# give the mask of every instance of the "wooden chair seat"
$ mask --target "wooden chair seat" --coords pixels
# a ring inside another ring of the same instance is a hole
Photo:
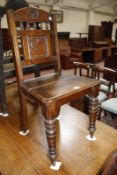
[[[92,87],[92,85],[96,83],[93,79],[83,77],[81,78],[77,76],[59,76],[56,74],[54,74],[50,76],[46,76],[38,78],[35,79],[35,78],[29,81],[23,82],[21,85],[22,91],[27,94],[27,92],[34,98],[41,101],[41,102],[45,101],[56,100],[60,100],[60,102],[63,97],[64,99],[63,104],[65,103],[64,101],[68,101],[67,98],[71,98],[69,97],[75,95],[75,99],[77,95],[78,94],[78,90],[83,91],[85,94],[85,89],[88,90],[88,88]],[[80,94],[78,95],[79,97],[80,95]],[[97,82],[98,84],[98,81]],[[72,98],[73,100],[73,97]],[[59,104],[58,105],[59,107]]]

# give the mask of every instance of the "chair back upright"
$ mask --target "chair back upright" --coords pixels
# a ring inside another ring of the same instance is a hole
[[[14,59],[18,81],[23,81],[24,79],[23,72],[23,68],[21,68],[25,65],[38,64],[44,63],[47,64],[53,61],[55,69],[55,73],[56,73],[60,74],[61,70],[60,64],[58,44],[57,31],[56,25],[55,18],[54,16],[38,8],[34,7],[25,7],[27,8],[23,8],[16,11],[14,11],[10,9],[7,13],[7,17],[10,34],[11,35],[14,54]]]
[[[93,68],[93,77],[97,79],[100,79],[101,81],[101,83],[102,87],[101,85],[100,90],[105,91],[107,94],[108,96],[110,92],[114,97],[115,95],[115,86],[117,74],[117,71],[113,69],[111,69],[107,67],[102,67],[96,66],[94,67]],[[108,77],[109,79],[106,78]]]

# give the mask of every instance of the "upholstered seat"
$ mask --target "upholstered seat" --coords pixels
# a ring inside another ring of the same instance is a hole
[[[100,90],[108,93],[112,94],[112,96],[115,96],[117,91],[117,84],[116,80],[117,74],[117,70],[108,68],[106,67],[101,67],[97,66],[93,68],[94,76],[96,78],[101,80],[102,82],[100,86]],[[105,78],[106,76],[106,80]]]
[[[102,109],[112,113],[117,114],[117,98],[113,98],[109,99],[101,103],[101,107]]]
[[[100,101],[100,103],[108,98],[106,93],[102,91],[99,91],[98,98],[97,96],[99,103]]]
[[[112,95],[114,92],[113,88],[115,88],[115,91],[117,91],[117,83],[114,83],[113,85],[111,85],[111,87],[110,87],[110,92]],[[103,90],[103,91],[108,91],[109,89],[108,89],[109,87],[103,84],[100,86],[100,90]],[[114,86],[114,87],[113,86]]]

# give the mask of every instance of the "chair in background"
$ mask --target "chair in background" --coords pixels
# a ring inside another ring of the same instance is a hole
[[[106,67],[101,67],[97,66],[95,67],[94,67],[93,71],[93,75],[96,79],[100,79],[102,83],[101,82],[100,90],[104,92],[109,92],[113,97],[116,96],[117,86],[116,77],[117,79],[117,70],[115,69],[110,68]]]
[[[56,24],[54,16],[38,8],[31,7],[27,7],[16,11],[9,10],[7,13],[7,17],[9,29],[13,46],[15,67],[16,71],[18,85],[19,95],[19,100],[20,104],[21,112],[20,118],[21,134],[28,134],[27,125],[27,105],[26,107],[27,98],[32,100],[40,105],[42,109],[42,113],[44,117],[46,133],[49,150],[49,157],[54,165],[57,155],[56,148],[56,117],[59,115],[60,107],[64,104],[76,99],[80,96],[90,91],[91,95],[90,102],[91,108],[90,113],[89,128],[90,136],[92,137],[95,130],[95,126],[97,105],[97,95],[99,87],[99,80],[95,80],[84,77],[73,76],[63,75],[61,73],[60,61],[59,57],[58,40],[57,35]],[[54,64],[54,72],[44,76],[36,77],[30,79],[30,77],[26,80],[22,70],[22,66],[26,65],[46,63],[47,64],[53,62]]]
[[[99,105],[99,111],[98,118],[100,121],[101,110],[100,106],[103,101],[107,100],[110,95],[115,96],[116,92],[116,88],[115,88],[117,83],[115,82],[117,75],[117,74],[116,70],[110,69],[109,68],[96,66],[95,64],[79,62],[73,62],[74,66],[75,66],[74,71],[74,75],[79,74],[80,76],[84,76],[101,80],[100,86],[100,90],[97,99],[98,97]],[[89,103],[89,97],[87,94],[83,100],[84,107],[84,110],[83,111],[88,114],[89,109],[88,108],[87,106],[89,106],[88,101]],[[109,81],[104,78],[108,76],[110,80]],[[75,102],[71,104],[74,106],[76,102]],[[78,104],[78,99],[77,102]]]
[[[93,68],[93,77],[97,79],[100,79],[101,81],[100,89],[98,97],[99,103],[99,113],[98,118],[100,121],[101,117],[101,113],[103,108],[107,108],[108,104],[109,106],[110,101],[111,103],[114,102],[114,99],[112,100],[108,100],[108,98],[115,97],[116,95],[116,90],[117,82],[116,84],[117,71],[106,67],[102,67],[96,66],[94,67]],[[107,78],[108,76],[109,80],[105,79],[106,76]],[[109,103],[107,102],[109,101]]]
[[[60,56],[61,64],[61,68],[67,70],[65,69],[70,69],[74,68],[73,62],[76,61],[77,62],[81,62],[82,60],[82,53],[76,49],[75,49],[68,47],[66,48],[62,50],[61,49]]]
[[[77,70],[79,70],[79,74],[80,76],[84,76],[92,78],[93,74],[91,73],[93,73],[92,69],[95,65],[96,64],[86,63],[75,61],[73,61],[74,67],[74,75],[77,75]]]
[[[101,110],[104,111],[104,116],[106,117],[108,113],[110,113],[113,119],[116,115],[117,117],[117,97],[114,98],[112,98],[108,99],[101,103]]]
[[[91,78],[93,77],[93,73],[92,69],[95,65],[96,64],[86,63],[81,62],[77,61],[74,61],[73,59],[74,71],[74,75],[77,75]],[[87,114],[89,114],[89,95],[84,95],[86,96],[82,97],[81,98],[76,100],[71,103],[71,107],[72,106],[83,112]]]

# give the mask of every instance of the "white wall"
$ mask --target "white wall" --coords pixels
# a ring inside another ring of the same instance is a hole
[[[75,33],[79,32],[82,33],[88,32],[86,31],[88,30],[87,26],[88,28],[87,23],[87,13],[85,12],[69,10],[64,10],[63,13],[64,17],[63,15],[63,23],[58,23],[57,25],[58,31],[70,31],[71,33],[70,37],[71,36],[72,37],[76,37],[79,35]]]
[[[77,32],[86,33],[88,32],[88,26],[89,24],[96,25],[101,25],[101,21],[108,21],[112,20],[112,17],[108,15],[104,15],[95,13],[96,12],[90,13],[90,11],[85,10],[79,11],[81,10],[74,10],[64,9],[60,8],[59,10],[63,10],[63,23],[58,23],[57,26],[58,31],[67,31],[71,32],[71,37],[78,37],[78,34],[76,34]],[[7,27],[7,22],[5,16],[4,17],[2,20],[1,25],[3,27]],[[50,11],[50,9],[49,7],[41,6],[39,7],[47,11]],[[111,13],[111,10],[110,11]]]
[[[94,20],[95,18],[93,26],[94,25],[101,25],[101,21],[112,21],[113,20],[112,17],[113,16],[111,16],[100,14],[95,13],[94,16]]]
[[[70,31],[71,33],[70,37],[71,36],[72,37],[79,36],[75,33],[79,32],[83,33],[87,33],[88,31],[88,26],[92,24],[93,25],[99,25],[99,26],[101,25],[101,21],[111,21],[113,20],[111,16],[106,15],[98,14],[94,12],[92,13],[85,11],[66,10],[63,10],[64,15],[63,19],[63,23],[57,24],[58,30],[59,31]]]

